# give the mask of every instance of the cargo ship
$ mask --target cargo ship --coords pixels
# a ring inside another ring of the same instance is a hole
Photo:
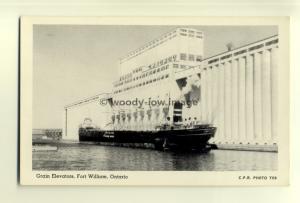
[[[181,126],[171,126],[163,125],[165,126],[158,127],[157,130],[149,131],[111,130],[102,130],[97,128],[89,127],[79,127],[79,138],[80,142],[95,142],[105,144],[109,143],[113,145],[121,146],[138,147],[142,147],[151,148],[159,150],[174,150],[195,151],[208,152],[212,147],[212,145],[208,144],[208,140],[213,137],[216,131],[216,127],[213,127],[209,125],[196,125],[192,127],[188,128]]]
[[[172,120],[168,115],[164,124],[157,126],[153,129],[147,130],[123,130],[119,129],[107,130],[102,130],[101,128],[97,128],[90,118],[85,118],[83,123],[79,127],[79,142],[95,142],[106,145],[120,146],[135,147],[150,148],[158,150],[173,150],[192,151],[207,152],[216,147],[208,142],[214,136],[217,129],[209,124],[200,124],[196,121],[190,121],[182,122],[182,103],[176,102],[173,107],[174,112]],[[115,126],[114,123],[109,123],[109,125]],[[168,112],[169,107],[164,110]]]

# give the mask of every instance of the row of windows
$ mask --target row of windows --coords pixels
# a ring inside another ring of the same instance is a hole
[[[278,39],[276,39],[271,41],[264,43],[266,44],[259,44],[251,47],[247,49],[236,51],[238,52],[233,53],[234,56],[240,55],[248,52],[246,51],[250,51],[249,52],[254,50],[259,49],[265,46],[270,46],[270,45],[278,43]],[[229,55],[222,56],[222,57],[209,60],[208,63],[209,64],[216,62],[220,60],[222,60],[232,57],[232,54],[227,54]]]
[[[143,69],[144,68],[140,67],[135,69],[131,72],[133,73],[129,73],[125,75],[120,77],[119,81],[125,80],[132,77],[133,74],[137,73],[142,71]]]
[[[130,79],[125,81],[121,84],[126,84],[130,82],[138,80],[144,78],[148,76],[150,76],[156,73],[158,73],[162,71],[167,70],[169,67],[169,65],[166,65],[150,71],[141,75]]]
[[[133,73],[137,73],[141,71],[142,71],[142,67],[140,67],[138,68],[134,70],[133,69]]]
[[[183,29],[184,28],[180,29],[181,32],[185,32],[192,33],[202,34],[202,32],[198,31],[191,30]]]
[[[200,38],[201,40],[202,36],[201,35],[197,35],[191,34],[180,33],[181,36],[185,36],[192,37]]]
[[[154,74],[168,69],[169,67],[169,65],[167,65],[162,67],[161,67],[154,70],[148,72],[136,77],[130,79],[123,82],[119,83],[114,86],[115,87],[122,86],[120,85],[126,84],[130,82],[138,80]]]
[[[200,62],[202,61],[202,57],[203,56],[190,54],[182,53],[180,55],[180,60],[187,61],[187,60],[190,61],[195,61]]]
[[[147,66],[149,71],[149,69],[151,69],[156,68],[160,66],[164,65],[171,62],[175,62],[177,58],[177,55],[173,55],[166,58],[156,62]],[[134,69],[132,73],[128,74],[127,78],[125,74],[125,76],[120,77],[120,78],[119,82],[114,86],[116,87],[120,86],[124,84],[123,80],[125,80],[125,83],[131,82],[132,80],[132,75],[139,72],[143,70],[143,68],[141,67]],[[158,68],[158,72],[160,71]],[[167,67],[166,68],[167,70]]]
[[[120,77],[120,81],[125,80],[131,77],[132,75],[132,73],[129,73],[125,75]]]
[[[181,36],[186,36],[190,37],[203,38],[202,33],[203,32],[197,31],[184,29],[180,29],[181,32],[180,33]]]
[[[150,69],[155,68],[159,66],[164,65],[171,62],[175,62],[177,58],[177,55],[172,55],[174,56],[171,56],[156,62],[152,64],[148,65],[148,69]]]
[[[173,68],[178,69],[176,68],[184,69],[189,68],[193,68],[193,66],[181,65],[177,64],[173,64]]]
[[[139,87],[153,83],[161,80],[166,79],[169,77],[169,74],[167,74],[153,79],[147,80],[149,81],[142,82],[138,84],[132,86],[126,87],[126,88],[115,91],[114,92],[114,93],[118,93],[126,91],[134,88]]]
[[[140,76],[133,79],[134,80],[136,80],[144,78],[153,74],[158,73],[162,71],[167,70],[169,67],[169,65],[165,65],[167,66],[163,66],[159,68],[153,70],[143,74]]]

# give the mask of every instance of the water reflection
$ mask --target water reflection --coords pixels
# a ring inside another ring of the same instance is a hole
[[[136,149],[120,147],[101,146],[99,145],[73,143],[71,144],[65,144],[59,147],[58,151],[39,151],[33,152],[33,170],[94,170],[98,171],[105,170],[111,170],[120,171],[124,170],[133,171],[171,171],[175,170],[180,171],[230,171],[253,170],[277,170],[277,153],[244,151],[216,150],[206,154],[177,152],[164,152],[146,149]]]

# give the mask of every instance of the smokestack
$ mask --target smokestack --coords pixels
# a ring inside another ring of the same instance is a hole
[[[231,42],[230,42],[226,44],[227,50],[230,51],[234,48],[234,44]]]

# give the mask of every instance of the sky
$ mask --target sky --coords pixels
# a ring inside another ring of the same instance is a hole
[[[35,25],[33,29],[33,128],[62,128],[63,120],[63,112],[64,106],[87,97],[102,93],[110,92],[112,88],[112,82],[116,80],[118,76],[118,60],[131,51],[136,49],[155,38],[178,27],[184,27],[195,28],[204,32],[204,58],[218,54],[227,50],[226,45],[228,42],[232,42],[236,48],[274,35],[279,34],[276,26],[179,26],[174,26],[108,25]]]

